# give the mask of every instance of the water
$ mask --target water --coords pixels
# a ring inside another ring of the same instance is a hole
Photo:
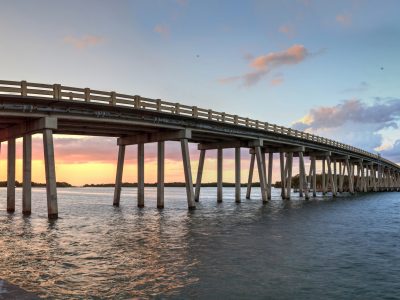
[[[88,299],[110,298],[114,299],[139,298],[172,298],[233,299],[237,298],[270,299],[400,299],[400,198],[398,193],[374,193],[350,197],[342,196],[335,200],[321,197],[307,202],[296,198],[289,201],[280,201],[278,189],[273,191],[273,200],[264,206],[261,202],[258,189],[254,189],[254,199],[234,204],[234,188],[224,188],[224,203],[216,204],[216,188],[203,188],[197,211],[187,211],[184,188],[166,188],[165,210],[156,210],[155,189],[146,188],[146,209],[137,209],[135,189],[124,188],[120,208],[112,207],[113,188],[69,188],[59,190],[59,204],[60,218],[56,221],[47,221],[45,189],[33,189],[33,213],[31,217],[23,217],[19,200],[14,215],[6,214],[6,189],[0,189],[0,277],[42,297]],[[21,190],[17,188],[17,199],[21,199]]]

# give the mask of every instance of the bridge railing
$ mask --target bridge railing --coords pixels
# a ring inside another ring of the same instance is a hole
[[[242,117],[234,115],[202,108],[164,101],[159,99],[152,99],[143,97],[136,95],[135,96],[117,93],[113,91],[109,92],[90,89],[65,86],[58,84],[49,85],[22,81],[21,82],[0,80],[0,94],[15,95],[30,97],[37,97],[69,101],[76,101],[107,104],[117,106],[124,106],[139,109],[156,111],[208,120],[253,128],[266,131],[327,145],[346,150],[372,158],[379,159],[378,155],[366,151],[358,148],[319,136],[278,125]],[[380,157],[380,160],[391,164],[393,163]]]

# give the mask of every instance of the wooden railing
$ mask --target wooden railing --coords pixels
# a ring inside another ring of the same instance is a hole
[[[22,81],[21,82],[0,80],[0,95],[17,95],[21,96],[46,98],[58,100],[80,101],[84,102],[108,104],[114,106],[120,106],[129,107],[137,109],[149,110],[191,117],[253,128],[282,135],[294,137],[300,139],[334,147],[359,154],[391,164],[394,164],[388,160],[381,158],[377,155],[355,147],[332,140],[308,133],[266,122],[255,120],[234,115],[202,108],[164,101],[159,99],[154,99],[146,98],[136,95],[135,96],[111,92],[65,86],[58,84],[49,85]]]

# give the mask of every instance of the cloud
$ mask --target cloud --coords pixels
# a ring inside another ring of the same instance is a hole
[[[80,38],[72,36],[67,36],[63,38],[64,43],[71,45],[75,48],[80,50],[85,49],[91,46],[95,46],[100,44],[104,42],[105,40],[103,37],[91,35],[87,35]]]
[[[247,55],[248,58],[250,58],[249,66],[253,71],[248,72],[243,75],[224,78],[217,80],[221,83],[229,83],[240,80],[243,80],[244,85],[249,86],[253,85],[260,81],[264,76],[273,70],[279,69],[284,66],[293,65],[297,64],[303,61],[307,58],[313,55],[302,45],[295,44],[287,49],[279,52],[271,52],[267,54],[256,57],[254,57]]]
[[[295,30],[293,26],[289,25],[283,25],[279,27],[278,31],[286,35],[287,37],[292,38],[295,34]]]
[[[370,86],[367,82],[363,81],[357,85],[357,86],[349,88],[342,90],[342,93],[359,93],[367,91],[370,87]]]
[[[282,77],[277,77],[273,78],[270,82],[272,86],[278,86],[282,84],[284,80]]]
[[[385,149],[380,152],[381,156],[385,158],[388,158],[393,161],[397,163],[400,163],[400,139],[397,139],[391,148]]]
[[[159,25],[161,24],[154,26],[154,32],[158,33],[159,34],[164,37],[169,37],[170,33],[170,30],[168,26],[166,25]]]
[[[382,148],[384,138],[381,131],[393,128],[396,129],[399,127],[400,115],[400,99],[395,98],[383,99],[378,98],[374,103],[368,104],[358,99],[352,99],[344,101],[334,106],[319,107],[311,109],[309,113],[301,119],[293,124],[293,128],[340,141],[372,152]],[[393,156],[394,152],[384,150],[382,153]]]
[[[352,18],[351,14],[347,13],[343,13],[336,16],[336,22],[345,27],[350,26],[352,22]]]

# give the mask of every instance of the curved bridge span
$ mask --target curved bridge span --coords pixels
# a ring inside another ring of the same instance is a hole
[[[49,85],[43,84],[0,80],[0,143],[6,141],[8,146],[7,165],[7,211],[15,212],[15,139],[23,136],[23,213],[31,214],[31,173],[32,133],[43,133],[48,209],[49,218],[57,218],[58,214],[53,134],[68,134],[116,137],[119,150],[113,205],[119,206],[125,151],[127,145],[138,145],[138,206],[144,206],[144,144],[158,142],[158,168],[157,207],[164,208],[164,153],[165,141],[179,141],[181,145],[189,210],[195,208],[195,202],[199,201],[201,181],[206,150],[217,149],[217,200],[222,202],[223,149],[235,148],[235,200],[240,203],[240,148],[249,148],[251,156],[246,197],[250,198],[253,175],[255,164],[259,174],[262,200],[266,203],[271,197],[272,175],[274,154],[279,154],[282,188],[282,198],[290,200],[292,189],[292,173],[294,157],[298,157],[299,167],[299,195],[308,199],[311,195],[315,197],[318,189],[324,194],[328,192],[335,196],[340,192],[360,192],[396,190],[400,187],[400,166],[377,155],[342,143],[289,128],[221,112],[154,99],[117,93],[63,86],[58,84]],[[188,142],[197,143],[200,154],[195,189],[193,189],[192,173],[188,146]],[[321,162],[321,187],[317,186],[317,162]],[[305,157],[310,159],[309,171],[306,170]]]

